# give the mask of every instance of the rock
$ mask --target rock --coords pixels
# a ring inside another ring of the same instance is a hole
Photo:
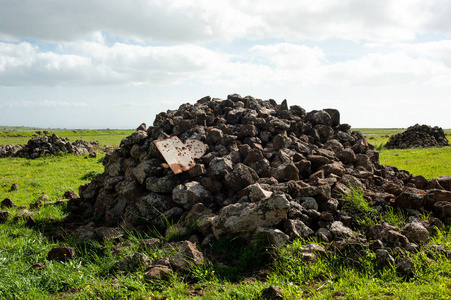
[[[353,236],[353,231],[349,228],[343,225],[344,224],[340,221],[335,221],[331,224],[330,229],[330,231],[335,238],[336,239],[340,240],[341,239],[345,239],[349,237]]]
[[[256,230],[257,235],[263,235],[271,246],[280,247],[284,245],[289,241],[290,237],[286,234],[280,230],[278,229],[264,228],[260,227]]]
[[[305,208],[305,209],[309,209],[318,210],[318,204],[316,200],[314,198],[310,197],[304,197],[303,199],[303,203],[302,201],[301,206]]]
[[[403,275],[406,276],[410,276],[413,274],[414,270],[414,264],[413,260],[409,257],[405,257],[395,266],[397,266],[397,270]]]
[[[5,198],[0,204],[0,205],[3,209],[4,207],[7,208],[16,207],[17,205],[9,198]]]
[[[199,202],[212,203],[213,196],[210,191],[203,187],[200,183],[196,181],[192,181],[187,183],[183,185],[179,185],[174,188],[172,192],[172,200],[176,203],[181,206],[186,210],[190,210],[193,205]]]
[[[410,242],[412,242],[420,244],[424,244],[428,243],[430,239],[428,230],[419,222],[413,222],[408,224],[402,229],[402,233],[407,237]]]
[[[424,197],[424,193],[417,189],[411,188],[404,190],[400,195],[395,198],[395,205],[398,207],[403,208],[407,208],[418,209],[422,207],[423,207]]]
[[[374,252],[376,253],[376,258],[381,264],[386,265],[394,265],[395,263],[395,259],[391,256],[387,250],[383,249],[378,249]]]
[[[333,238],[331,233],[328,229],[324,228],[319,228],[316,233],[316,235],[319,239],[325,243],[329,243],[332,239]]]
[[[66,246],[63,246],[59,247],[55,247],[50,250],[47,256],[48,260],[54,260],[62,262],[64,262],[68,260],[73,259],[76,257],[75,250],[73,247]]]
[[[18,191],[19,189],[19,187],[17,183],[13,183],[10,189],[10,191]]]
[[[217,158],[213,158],[209,164],[209,172],[218,179],[221,179],[230,172],[231,172],[233,168],[233,164],[231,160],[231,159],[224,157],[215,157]]]
[[[283,290],[278,286],[272,286],[271,284],[271,286],[263,290],[261,294],[261,299],[276,300],[280,300],[284,299],[283,294]]]
[[[46,269],[46,265],[42,262],[38,262],[32,265],[31,266],[32,269],[35,270],[41,270]]]
[[[271,172],[272,176],[281,182],[286,182],[292,180],[298,180],[299,178],[299,171],[295,165],[296,164],[292,163],[287,162],[287,163],[282,164],[277,167],[272,169]]]
[[[288,106],[287,101],[278,104],[273,100],[264,100],[233,94],[223,99],[205,97],[193,104],[186,103],[174,110],[168,110],[157,115],[151,127],[140,125],[134,133],[123,139],[120,146],[107,154],[103,160],[105,171],[97,175],[88,183],[79,188],[79,195],[68,195],[71,222],[95,218],[96,222],[69,229],[76,234],[77,241],[98,240],[108,236],[106,226],[110,228],[124,227],[133,230],[147,230],[152,227],[163,237],[178,235],[188,238],[191,228],[196,233],[189,241],[210,249],[214,238],[219,239],[223,237],[243,238],[252,243],[257,231],[265,235],[270,243],[280,245],[286,243],[287,235],[292,238],[309,238],[314,236],[344,253],[351,253],[360,246],[370,246],[366,239],[371,241],[371,250],[383,249],[393,256],[396,247],[407,247],[414,242],[424,244],[440,225],[451,220],[451,179],[445,177],[429,180],[392,167],[380,165],[378,153],[359,131],[351,131],[351,125],[341,123],[338,110],[328,109],[307,112],[299,106]],[[350,187],[358,188],[377,211],[383,211],[389,206],[402,207],[409,215],[408,223],[402,232],[396,227],[383,223],[372,226],[363,226],[354,220],[354,216],[342,211],[343,196],[351,192]],[[157,145],[165,145],[159,140],[180,140],[178,154],[188,153],[198,161],[190,160],[190,168],[175,174],[163,157]],[[65,147],[70,151],[77,151],[72,144],[52,136],[45,136],[31,142],[25,148],[29,157],[51,152],[51,147],[58,146],[60,152]],[[418,224],[419,210],[427,212],[433,210],[435,218]],[[316,260],[317,252],[306,251],[301,253],[304,261]],[[192,144],[202,145],[202,151],[182,149]],[[182,259],[174,259],[174,265],[184,269]],[[27,152],[37,144],[44,151]],[[159,241],[153,241],[150,247],[160,247]],[[163,276],[156,266],[151,272]],[[171,252],[177,253],[182,244],[178,244]],[[160,263],[169,272],[169,263]],[[167,223],[176,224],[168,230]],[[0,147],[0,157],[3,152],[4,147]]]
[[[299,238],[304,238],[304,239],[314,234],[314,231],[306,225],[302,221],[298,220],[286,220],[284,223],[284,229],[287,234],[292,238],[294,239]]]
[[[445,135],[443,129],[437,126],[433,127],[426,125],[422,125],[416,124],[410,127],[405,131],[392,136],[389,140],[384,146],[387,148],[392,149],[396,148],[400,149],[419,148],[434,147],[438,147],[449,146],[448,140],[447,140]]]
[[[252,202],[257,202],[261,200],[269,198],[273,194],[271,191],[267,191],[262,188],[259,183],[256,183],[249,186],[249,197]]]
[[[433,208],[434,212],[435,215],[439,218],[446,218],[451,217],[451,202],[440,201],[435,203]]]
[[[224,235],[239,234],[254,232],[259,227],[270,227],[276,225],[287,218],[289,203],[284,195],[278,195],[265,199],[264,199],[257,203],[241,203],[231,204],[225,207],[220,210],[217,218],[213,221],[212,228],[214,234],[217,239]]]
[[[311,253],[316,254],[320,256],[325,256],[326,254],[326,250],[321,246],[317,244],[309,244],[305,246],[304,246],[299,249],[299,251],[306,253]]]
[[[170,263],[173,268],[177,270],[181,270],[186,271],[188,270],[191,264],[198,265],[202,265],[205,261],[203,254],[199,251],[193,243],[189,241],[184,241],[181,245],[180,249],[174,256],[170,258]]]
[[[11,214],[9,211],[0,210],[0,223],[7,221],[7,220]]]
[[[140,249],[147,250],[145,251],[154,250],[160,248],[162,244],[161,240],[157,238],[152,238],[148,239],[145,239],[141,240],[140,245]]]
[[[173,176],[167,175],[168,176],[158,177],[148,177],[145,182],[146,188],[146,189],[155,193],[166,194],[170,194],[173,190],[177,184],[177,183]],[[191,171],[192,169],[188,170]]]
[[[144,274],[144,279],[147,283],[151,283],[156,280],[165,280],[165,281],[169,280],[171,276],[173,273],[172,269],[169,266],[156,264],[149,267]]]
[[[58,137],[58,136],[54,134],[50,136],[35,136],[28,141],[26,145],[5,145],[7,146],[0,145],[0,157],[5,157],[12,156],[33,159],[44,156],[53,156],[68,153],[72,153],[76,155],[81,155],[91,153],[100,146],[97,141],[88,143],[84,141],[75,141],[74,143],[70,143],[68,139]]]
[[[125,236],[125,232],[122,228],[118,227],[113,228],[104,226],[95,229],[94,232],[99,240],[102,241],[112,241],[118,239],[119,239]]]
[[[233,169],[233,171],[225,175],[225,181],[230,188],[234,191],[237,192],[248,186],[254,183],[258,180],[258,176],[254,170],[247,166],[239,162]]]
[[[76,194],[76,192],[72,190],[69,190],[65,192],[63,196],[66,200],[67,199],[71,200],[80,198],[78,194],[77,192]]]

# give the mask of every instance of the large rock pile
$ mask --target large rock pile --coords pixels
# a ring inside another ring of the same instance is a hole
[[[427,125],[422,125],[416,124],[410,127],[405,131],[401,133],[391,136],[389,140],[385,145],[386,148],[393,149],[402,149],[419,148],[436,147],[440,147],[449,146],[449,143],[446,137],[442,128],[436,126],[432,127]]]
[[[134,229],[157,228],[164,234],[167,224],[178,224],[180,231],[193,226],[203,248],[213,240],[228,236],[251,236],[261,233],[277,246],[286,243],[289,239],[315,237],[328,242],[353,239],[368,244],[367,240],[377,240],[375,248],[406,246],[412,243],[428,243],[430,230],[442,222],[436,219],[419,222],[420,209],[428,209],[444,221],[451,216],[451,176],[430,181],[420,176],[415,177],[394,167],[380,165],[378,152],[365,139],[360,132],[351,132],[349,125],[340,123],[340,113],[333,108],[308,112],[296,105],[288,107],[286,100],[279,105],[273,100],[262,100],[233,94],[222,100],[205,97],[192,104],[183,104],[178,109],[160,113],[149,128],[142,124],[135,133],[122,140],[121,145],[104,158],[105,172],[79,188],[80,198],[71,200],[70,204],[73,220],[85,220],[95,216],[103,218],[103,223],[80,227],[76,232],[78,240],[98,238],[96,226],[123,227]],[[389,205],[405,208],[412,217],[403,230],[385,223],[367,228],[360,228],[354,217],[342,209],[345,205],[343,195],[349,193],[351,186],[362,189],[367,201],[373,204],[375,210],[383,210]],[[175,174],[163,158],[155,143],[175,136],[184,141],[191,139],[203,141],[207,146],[206,152],[189,171]],[[356,231],[365,233],[366,237],[355,235]]]
[[[7,157],[11,156],[34,159],[39,157],[55,155],[67,153],[72,153],[76,155],[81,155],[90,154],[95,155],[95,151],[99,146],[99,142],[87,142],[80,140],[78,140],[72,143],[66,138],[61,138],[54,134],[50,136],[36,136],[29,140],[26,145],[0,145],[0,157]]]

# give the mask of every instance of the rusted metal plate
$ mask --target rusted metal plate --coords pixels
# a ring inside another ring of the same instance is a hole
[[[184,171],[191,169],[196,164],[194,159],[201,158],[205,154],[207,147],[202,141],[189,139],[184,143],[176,136],[170,138],[162,140],[154,141],[156,146],[164,158],[174,174],[178,174]]]

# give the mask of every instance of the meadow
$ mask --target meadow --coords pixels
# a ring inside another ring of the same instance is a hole
[[[79,244],[69,236],[63,241],[52,240],[50,236],[57,230],[61,229],[57,223],[69,214],[65,204],[57,206],[51,205],[33,210],[35,222],[32,227],[23,220],[10,218],[0,225],[0,299],[259,299],[262,290],[272,285],[281,286],[285,299],[451,299],[451,260],[439,254],[420,252],[410,255],[416,264],[413,277],[406,278],[400,275],[393,266],[382,266],[377,261],[373,252],[366,249],[359,251],[359,256],[352,259],[339,253],[319,257],[316,262],[305,262],[300,259],[299,248],[316,240],[298,240],[282,248],[243,245],[239,240],[218,241],[213,246],[215,252],[229,258],[235,264],[225,265],[208,263],[200,267],[193,266],[186,274],[175,273],[167,280],[144,281],[143,275],[145,268],[139,265],[125,270],[116,268],[118,261],[137,252],[142,253],[151,259],[170,255],[162,249],[143,249],[139,242],[144,238],[157,237],[166,242],[177,240],[177,236],[164,237],[155,232],[128,232],[127,237],[116,241],[94,242]],[[70,190],[78,191],[79,186],[90,181],[95,174],[103,171],[102,157],[106,154],[100,150],[96,158],[68,155],[41,158],[33,160],[17,158],[0,158],[0,201],[8,197],[18,205],[28,206],[44,194],[48,195],[50,201],[62,198],[65,191]],[[450,147],[427,149],[403,150],[388,150],[379,146],[387,141],[390,135],[401,130],[360,129],[379,150],[381,163],[391,165],[428,178],[451,175],[451,156]],[[122,138],[132,131],[111,131],[56,131],[57,135],[71,139],[98,140],[101,145],[117,146]],[[56,245],[67,245],[75,247],[77,257],[64,263],[47,260],[47,252]],[[0,132],[0,144],[24,143],[35,133],[33,128],[27,131]],[[451,229],[447,226],[434,237],[430,244],[441,244],[451,249]],[[391,225],[398,226],[407,218],[401,211],[390,211],[386,218]],[[355,193],[347,200],[357,203],[363,199],[361,194]],[[18,208],[2,208],[11,212],[12,217],[17,214]],[[9,191],[13,183],[19,184],[19,191]],[[32,268],[38,262],[44,263],[45,268]],[[435,263],[431,263],[430,256],[434,255]]]

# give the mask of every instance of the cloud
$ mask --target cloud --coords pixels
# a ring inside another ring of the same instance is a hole
[[[36,46],[26,42],[17,44],[0,42],[0,86],[28,86],[39,85],[62,86],[99,85],[111,85],[174,84],[195,78],[204,78],[206,70],[209,76],[215,73],[215,69],[224,62],[225,58],[205,48],[193,45],[183,45],[156,47],[116,43],[111,46],[92,41],[85,42],[67,43],[60,47],[60,51],[48,52],[43,52]],[[64,54],[69,52],[73,54]]]
[[[109,46],[100,35],[94,39],[61,44],[55,51],[41,51],[39,47],[26,42],[18,43],[0,43],[0,86],[6,87],[35,86],[83,86],[114,85],[137,86],[175,85],[193,81],[209,85],[242,86],[276,85],[285,86],[312,86],[316,85],[341,86],[357,85],[368,86],[403,84],[413,84],[437,86],[447,86],[451,77],[451,60],[447,54],[451,48],[451,41],[417,44],[394,44],[377,52],[384,44],[369,45],[371,52],[342,61],[329,61],[324,51],[317,46],[311,47],[302,44],[280,43],[265,45],[254,45],[242,53],[233,55],[190,44],[170,46],[144,46],[135,44],[115,43]]]
[[[262,0],[257,2],[249,0],[238,1],[178,0],[167,1],[157,0],[136,0],[132,1],[112,0],[106,2],[98,0],[84,0],[70,1],[46,0],[37,2],[32,0],[4,0],[0,12],[0,36],[4,39],[30,39],[44,41],[70,41],[83,38],[100,30],[108,33],[112,36],[134,40],[170,43],[195,43],[203,41],[231,41],[242,38],[261,39],[274,37],[288,41],[297,41],[305,39],[320,40],[331,38],[354,40],[387,41],[394,40],[413,40],[417,32],[423,32],[437,28],[449,34],[451,30],[449,18],[450,5],[443,0],[394,0],[366,1],[356,0],[334,1],[321,0],[313,1],[302,1],[282,0],[278,1]]]

